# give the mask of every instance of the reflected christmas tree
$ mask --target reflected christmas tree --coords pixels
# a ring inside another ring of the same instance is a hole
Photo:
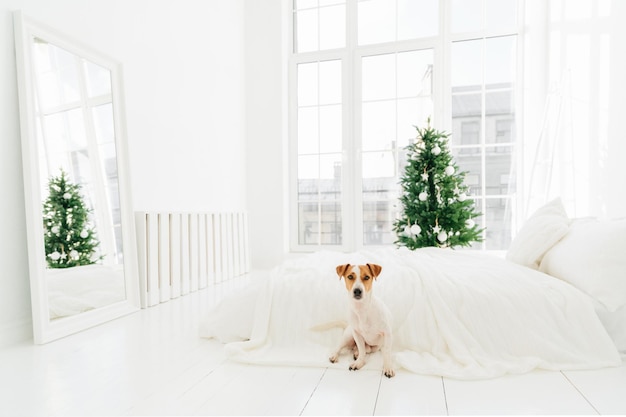
[[[94,264],[103,257],[96,257],[96,249],[99,245],[94,229],[90,224],[88,218],[90,211],[86,206],[80,191],[80,186],[69,181],[65,172],[61,170],[60,176],[50,178],[48,186],[49,194],[43,205],[44,239],[47,267],[54,268],[64,268]]]

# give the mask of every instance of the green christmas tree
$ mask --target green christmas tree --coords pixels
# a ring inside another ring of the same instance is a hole
[[[71,183],[62,169],[60,176],[50,178],[48,186],[49,194],[43,205],[44,239],[47,267],[54,268],[65,268],[77,266],[95,264],[101,257],[95,257],[96,248],[100,245],[94,230],[90,224],[88,218],[90,211],[84,204],[79,185]]]
[[[397,235],[396,244],[413,250],[423,247],[445,247],[468,246],[473,242],[482,241],[481,232],[473,219],[481,214],[475,211],[473,200],[468,198],[468,187],[462,183],[466,172],[460,172],[449,151],[448,146],[448,134],[433,129],[428,121],[427,128],[421,129],[416,126],[418,134],[415,143],[407,145],[407,164],[401,182],[403,193],[400,200],[404,210],[400,218],[395,221],[394,230]]]

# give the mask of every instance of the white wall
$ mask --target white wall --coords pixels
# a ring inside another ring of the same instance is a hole
[[[0,152],[0,220],[2,265],[0,269],[0,346],[31,336],[31,321],[22,178],[21,154],[12,15],[13,10],[20,9],[28,16],[68,34],[122,62],[124,66],[129,157],[134,210],[241,210],[246,208],[246,174],[245,33],[244,0],[91,0],[0,0]]]
[[[287,30],[284,15],[286,8],[285,0],[251,0],[246,2],[246,45],[247,127],[246,131],[247,137],[248,192],[247,197],[250,219],[251,258],[253,267],[265,269],[273,267],[282,261],[288,249],[287,229],[288,225],[287,186],[288,163],[287,158],[287,130],[286,109],[287,103],[286,48]]]

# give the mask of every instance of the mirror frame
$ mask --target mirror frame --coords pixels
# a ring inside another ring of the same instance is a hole
[[[134,220],[132,210],[126,140],[126,131],[122,79],[122,67],[120,63],[78,42],[71,38],[25,16],[18,10],[13,15],[20,117],[26,224],[34,342],[42,344],[97,325],[139,310],[138,270]],[[42,203],[36,130],[36,115],[32,44],[33,37],[37,37],[110,70],[111,74],[114,126],[122,231],[122,243],[124,264],[125,300],[74,315],[54,320],[50,320],[45,258]]]

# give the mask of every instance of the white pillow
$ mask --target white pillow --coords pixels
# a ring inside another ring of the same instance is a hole
[[[529,217],[512,241],[506,256],[507,260],[535,269],[538,269],[543,256],[551,248],[568,232],[570,222],[563,206],[560,198],[556,198],[540,208]]]
[[[581,219],[573,222],[567,235],[549,251],[545,255],[540,266],[540,270],[550,275],[566,281],[586,293],[605,306],[609,311],[613,312],[626,305],[626,219],[616,220],[610,220]]]

